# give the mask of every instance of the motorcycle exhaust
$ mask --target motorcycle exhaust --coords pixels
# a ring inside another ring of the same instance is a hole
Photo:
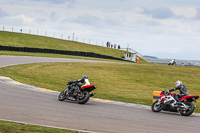
[[[76,101],[76,99],[72,97],[68,97],[67,100]]]
[[[92,93],[91,95],[90,93],[90,97],[94,96],[95,94],[96,93]]]

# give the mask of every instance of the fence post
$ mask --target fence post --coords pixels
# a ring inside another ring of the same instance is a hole
[[[74,32],[73,34],[73,38],[72,38],[74,42]]]

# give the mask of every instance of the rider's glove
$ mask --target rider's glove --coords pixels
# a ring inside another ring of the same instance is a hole
[[[68,82],[67,85],[71,85],[72,83],[73,82]]]
[[[169,90],[166,90],[165,93],[168,94],[169,94]]]

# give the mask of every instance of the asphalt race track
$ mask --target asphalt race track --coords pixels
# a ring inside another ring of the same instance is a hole
[[[125,106],[116,104],[113,104],[91,100],[84,105],[80,105],[76,103],[68,101],[61,102],[57,100],[57,94],[53,94],[36,91],[13,85],[0,81],[0,119],[10,120],[36,124],[52,126],[64,128],[81,130],[90,132],[105,133],[161,133],[165,132],[176,133],[200,132],[200,116],[194,114],[188,117],[184,117],[177,113],[171,113],[165,112],[155,113],[148,109],[142,109],[129,106]],[[36,57],[0,56],[0,67],[19,64],[28,63],[51,62],[91,62],[91,60],[67,59],[48,58]]]

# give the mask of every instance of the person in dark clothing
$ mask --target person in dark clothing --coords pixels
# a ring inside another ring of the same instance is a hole
[[[67,94],[65,95],[70,95],[76,88],[77,90],[77,87],[81,88],[82,87],[86,85],[90,85],[90,83],[88,77],[89,76],[84,75],[81,79],[68,82],[67,85]],[[72,85],[74,82],[77,86],[72,86]]]
[[[176,91],[174,90],[179,90],[180,92],[180,94],[174,94],[173,96],[178,103],[178,104],[181,103],[179,98],[181,98],[187,95],[188,95],[188,93],[187,89],[185,85],[183,85],[181,81],[177,81],[175,84],[175,88],[172,88],[172,89],[165,91],[167,92]]]
[[[120,45],[118,45],[118,49],[120,49]]]

